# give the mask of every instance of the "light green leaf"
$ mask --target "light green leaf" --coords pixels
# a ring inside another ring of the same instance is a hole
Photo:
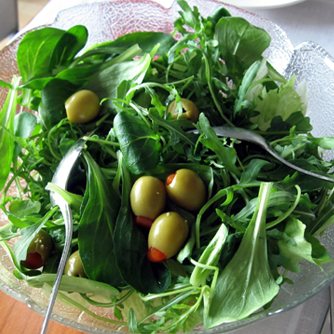
[[[289,237],[293,239],[293,243],[283,239],[279,240],[278,243],[279,250],[281,255],[288,259],[291,265],[290,270],[298,273],[300,270],[298,263],[302,260],[306,260],[314,264],[319,265],[327,261],[329,257],[322,252],[319,259],[314,258],[313,255],[312,244],[306,240],[305,236],[305,232],[306,226],[299,220],[295,218],[290,216],[284,231]],[[309,235],[309,239],[319,251],[319,245],[315,243],[315,238],[310,237]]]
[[[250,119],[254,124],[258,124],[260,130],[263,131],[267,130],[270,126],[271,120],[277,116],[281,116],[283,121],[287,120],[293,113],[297,112],[301,112],[305,115],[306,111],[306,107],[301,97],[294,88],[295,78],[294,76],[285,84],[281,84],[279,88],[272,90],[267,91],[264,87],[261,94],[257,99],[257,107],[254,109],[260,113],[259,115]]]
[[[212,301],[209,309],[209,313],[204,319],[205,328],[211,328],[222,323],[235,321],[245,318],[269,302],[277,295],[279,288],[272,275],[269,266],[267,256],[267,248],[265,227],[266,221],[266,213],[272,187],[272,183],[262,183],[260,187],[257,206],[256,210],[242,240],[237,252],[219,276],[212,297]]]

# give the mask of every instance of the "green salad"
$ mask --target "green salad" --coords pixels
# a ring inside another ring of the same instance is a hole
[[[66,31],[49,27],[26,33],[16,52],[19,74],[10,83],[0,80],[0,85],[8,90],[8,96],[0,114],[0,187],[2,194],[0,206],[9,219],[0,229],[1,244],[13,261],[15,276],[30,286],[49,291],[53,283],[66,236],[71,238],[71,250],[58,295],[59,301],[86,312],[93,317],[111,323],[112,328],[128,326],[129,331],[142,333],[190,331],[202,324],[206,330],[220,324],[244,319],[256,312],[270,307],[283,284],[293,284],[286,274],[300,272],[300,262],[307,261],[318,267],[333,260],[318,238],[334,220],[333,184],[294,171],[274,159],[256,145],[229,138],[217,136],[212,126],[224,125],[252,130],[262,135],[279,155],[299,167],[325,175],[332,169],[333,163],[322,159],[323,152],[334,148],[334,137],[315,138],[311,133],[312,126],[306,114],[306,84],[296,85],[294,76],[287,79],[277,72],[263,54],[272,41],[268,33],[220,7],[209,17],[203,18],[197,8],[192,8],[183,0],[177,0],[181,10],[173,34],[158,32],[136,32],[85,49],[88,33],[84,26],[75,26]],[[74,169],[67,189],[61,189],[51,181],[60,161],[81,136],[86,142],[79,163]],[[73,236],[67,236],[61,211],[50,204],[50,190],[61,194],[70,205],[73,216]],[[109,316],[105,318],[92,312],[97,308],[110,308]],[[31,111],[16,112],[20,105]],[[17,196],[8,191],[17,187]]]

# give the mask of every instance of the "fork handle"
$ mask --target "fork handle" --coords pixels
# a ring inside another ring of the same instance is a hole
[[[44,334],[46,333],[49,322],[55,302],[61,281],[63,273],[67,260],[71,245],[72,235],[73,233],[72,214],[71,210],[67,202],[63,199],[58,206],[62,213],[65,225],[66,233],[69,237],[65,238],[64,246],[54,282],[52,288],[50,296],[48,305],[41,329],[40,334]]]

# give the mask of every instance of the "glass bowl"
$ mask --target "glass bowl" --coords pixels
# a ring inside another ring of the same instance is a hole
[[[272,42],[265,54],[273,66],[288,79],[293,73],[296,77],[296,82],[306,81],[308,88],[308,114],[311,118],[315,136],[329,136],[333,133],[334,123],[334,98],[334,59],[324,50],[314,43],[306,42],[294,47],[283,30],[273,23],[259,16],[229,5],[225,5],[232,15],[244,17],[254,25],[264,28],[272,37]],[[137,31],[161,31],[170,33],[174,30],[173,23],[178,14],[179,7],[175,2],[167,9],[156,3],[147,0],[135,1],[124,1],[102,2],[77,6],[61,11],[56,20],[50,26],[58,28],[67,29],[76,24],[83,24],[88,28],[89,34],[88,46],[116,38],[126,33]],[[323,266],[323,271],[313,265],[305,263],[302,267],[300,275],[291,274],[290,278],[296,283],[292,285],[285,284],[269,309],[255,314],[244,320],[222,325],[205,332],[210,333],[227,332],[241,328],[247,325],[291,309],[307,300],[329,285],[334,277],[334,262]],[[12,273],[13,266],[5,251],[0,247],[0,287],[4,292],[20,301],[24,302],[36,312],[43,314],[48,300],[39,289],[30,288],[22,281],[17,280]],[[104,333],[129,332],[125,326],[115,326],[96,319],[75,309],[56,303],[52,319],[63,324],[88,333]],[[0,52],[0,78],[6,81],[10,81],[13,74],[17,74],[16,51],[22,36],[18,36],[13,42]],[[212,0],[188,0],[190,7],[197,6],[204,17],[212,13],[215,8],[223,3]],[[334,227],[330,227],[321,238],[321,242],[325,245],[332,258],[334,257]],[[109,317],[111,312],[106,309],[92,309],[100,316]],[[5,89],[0,89],[0,104],[3,104],[7,93]],[[0,212],[0,224],[6,224],[5,216]],[[203,332],[200,327],[195,332]]]

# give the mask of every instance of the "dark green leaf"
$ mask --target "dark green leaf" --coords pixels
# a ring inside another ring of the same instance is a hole
[[[87,185],[82,208],[82,214],[79,225],[78,236],[78,243],[81,257],[85,272],[90,279],[107,283],[115,287],[122,286],[123,283],[117,268],[114,250],[113,236],[115,223],[120,204],[120,201],[111,183],[106,178],[97,164],[92,158],[89,153],[83,153],[87,164]]]
[[[72,61],[75,56],[85,45],[87,41],[88,35],[87,28],[81,25],[73,26],[73,27],[66,31],[58,42],[55,48],[52,50],[50,64],[54,67],[67,64]]]
[[[46,129],[50,129],[57,124],[64,118],[66,118],[65,101],[74,93],[78,90],[78,87],[67,81],[55,78],[46,85],[42,92],[42,102],[39,111],[40,118],[41,122]]]
[[[157,293],[165,291],[169,285],[171,279],[169,270],[163,264],[159,263],[154,264],[149,261],[146,255],[147,251],[147,237],[141,230],[138,225],[134,224],[132,217],[129,200],[131,187],[129,174],[124,165],[122,168],[123,173],[122,182],[122,205],[118,216],[114,233],[115,255],[116,255],[118,267],[125,282],[137,290],[144,294],[151,293]]]
[[[225,62],[230,74],[235,76],[242,75],[244,71],[256,61],[260,59],[262,54],[269,46],[271,39],[269,34],[264,30],[254,26],[242,18],[236,17],[223,17],[218,22],[216,26],[215,39],[218,40],[222,57]]]
[[[121,112],[114,118],[114,128],[121,147],[122,152],[127,166],[132,173],[137,174],[149,171],[157,167],[160,159],[160,149],[161,145],[159,142],[159,135],[154,132],[143,120],[132,114],[125,112]]]

